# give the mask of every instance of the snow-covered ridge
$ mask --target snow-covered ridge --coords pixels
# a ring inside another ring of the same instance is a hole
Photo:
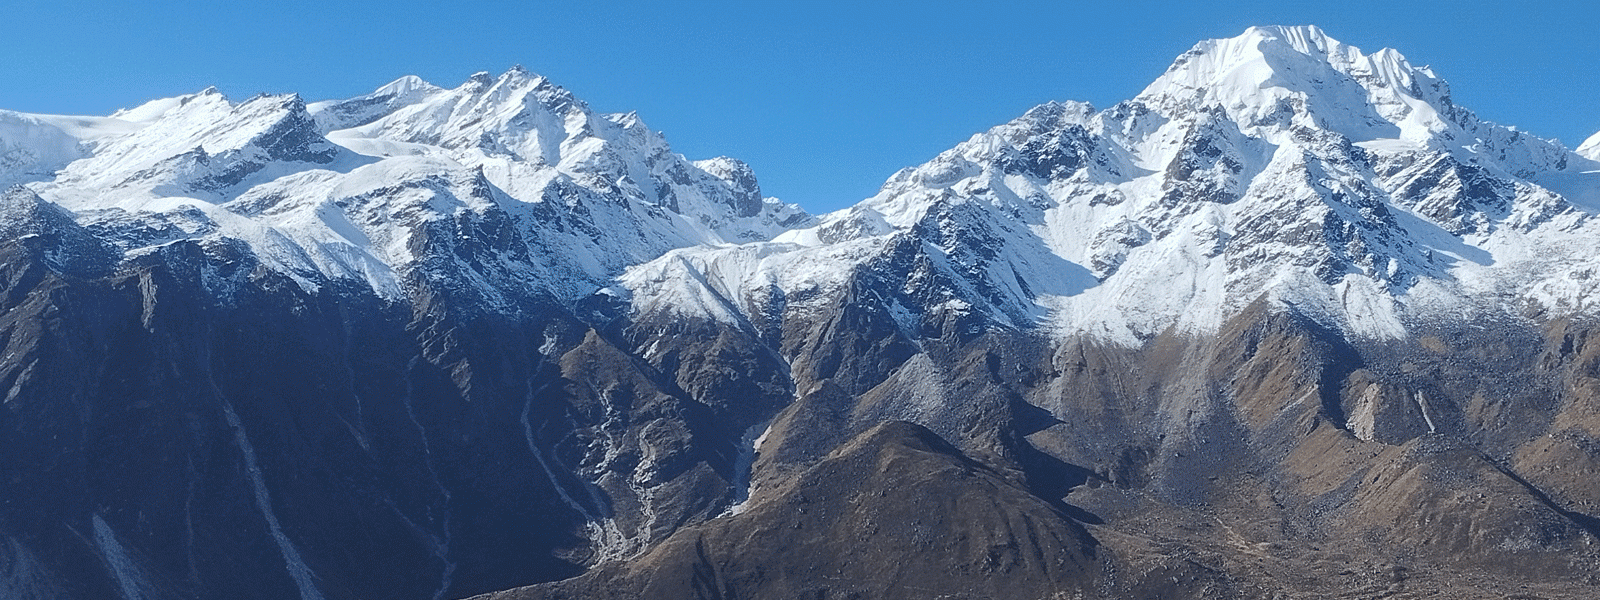
[[[797,207],[763,196],[749,166],[728,157],[695,162],[678,155],[635,114],[597,114],[570,92],[518,67],[496,77],[482,72],[450,90],[407,76],[357,98],[307,104],[295,95],[262,95],[237,103],[212,89],[116,112],[112,117],[53,117],[0,112],[0,185],[24,183],[43,199],[67,209],[111,246],[132,257],[180,240],[242,240],[264,264],[313,290],[335,280],[355,283],[391,300],[404,298],[409,280],[445,278],[470,285],[486,302],[515,302],[506,293],[573,299],[605,285],[625,268],[685,246],[764,240],[811,219]],[[496,231],[494,240],[467,243],[487,227]]]
[[[29,114],[0,110],[0,187],[8,187],[15,184],[48,179],[56,171],[70,163],[88,155],[84,146],[104,138],[126,134],[139,129],[139,123],[118,118],[90,117],[74,117]]]
[[[265,95],[235,103],[214,90],[152,102],[105,117],[57,117],[0,112],[0,184],[22,183],[127,258],[182,241],[242,242],[263,264],[313,290],[338,281],[396,300],[433,280],[472,294],[486,310],[516,310],[529,296],[571,302],[598,289],[627,290],[640,311],[692,314],[749,326],[780,312],[820,307],[853,280],[881,287],[880,300],[910,332],[946,315],[1135,344],[1167,330],[1210,332],[1241,308],[1264,298],[1357,336],[1398,337],[1413,323],[1464,311],[1509,311],[1507,297],[1574,312],[1591,305],[1590,249],[1600,240],[1600,164],[1594,139],[1575,153],[1557,143],[1483,120],[1453,103],[1445,81],[1391,49],[1366,54],[1311,27],[1264,27],[1195,45],[1135,98],[1102,110],[1080,103],[1047,103],[888,179],[878,194],[849,209],[816,218],[762,194],[751,168],[732,158],[688,161],[635,114],[599,114],[569,91],[524,69],[475,74],[453,89],[406,76],[360,97],[307,104],[295,95]]]
[[[1506,311],[1515,297],[1563,307],[1586,306],[1593,287],[1582,275],[1600,231],[1589,215],[1600,180],[1584,170],[1592,163],[1551,141],[1482,120],[1452,102],[1445,81],[1389,48],[1370,54],[1336,41],[1315,27],[1262,27],[1231,39],[1200,42],[1135,98],[1101,111],[1082,103],[1049,103],[964,142],[923,165],[893,174],[879,193],[852,208],[822,216],[814,228],[788,232],[762,248],[689,248],[632,270],[624,280],[640,310],[679,310],[734,321],[734,305],[747,317],[760,315],[770,297],[817,297],[817,286],[841,287],[856,272],[901,285],[884,300],[910,330],[940,314],[979,314],[994,326],[1037,328],[1134,345],[1164,331],[1213,332],[1229,317],[1262,297],[1357,337],[1399,337],[1412,325],[1442,316]]]

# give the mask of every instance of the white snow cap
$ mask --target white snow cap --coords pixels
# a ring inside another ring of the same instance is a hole
[[[413,76],[403,77],[356,98],[305,104],[297,95],[261,96],[235,103],[213,89],[120,111],[112,117],[49,117],[0,111],[0,186],[24,182],[44,199],[73,211],[131,257],[180,240],[241,240],[268,266],[312,290],[337,279],[363,285],[386,299],[404,297],[403,282],[427,260],[455,263],[451,268],[426,270],[426,276],[455,277],[492,301],[516,290],[540,290],[557,299],[572,299],[609,284],[624,269],[685,246],[764,240],[811,218],[796,206],[761,197],[753,172],[731,158],[696,163],[672,152],[665,139],[633,114],[599,114],[570,92],[518,66],[498,76],[478,72],[454,89],[443,89]],[[464,260],[454,244],[469,245],[484,256]]]
[[[1590,261],[1579,249],[1600,246],[1600,227],[1549,188],[1600,190],[1600,184],[1570,172],[1571,154],[1559,144],[1478,119],[1452,102],[1446,82],[1391,49],[1368,54],[1309,27],[1253,27],[1237,37],[1200,42],[1135,98],[1099,112],[1082,103],[1048,103],[890,178],[878,194],[854,207],[820,217],[817,227],[787,233],[757,248],[692,248],[630,270],[625,282],[639,311],[673,310],[733,322],[757,322],[775,297],[815,302],[865,268],[904,286],[881,292],[906,331],[918,331],[921,314],[951,310],[982,313],[998,326],[1035,327],[1063,336],[1086,335],[1131,346],[1164,331],[1208,333],[1257,300],[1293,310],[1356,337],[1400,337],[1417,320],[1499,307],[1478,297],[1483,291],[1533,287],[1558,264]],[[1540,302],[1578,304],[1596,287],[1585,280],[1542,288]]]
[[[1361,141],[1391,137],[1420,142],[1448,128],[1452,110],[1448,87],[1428,69],[1414,67],[1398,52],[1387,48],[1370,54],[1331,38],[1315,26],[1281,27],[1252,27],[1236,38],[1203,41],[1178,58],[1166,72],[1137,97],[1159,109],[1181,109],[1196,106],[1220,106],[1248,129],[1284,124],[1281,118],[1307,114],[1319,126]]]
[[[1600,161],[1600,132],[1598,132],[1580,145],[1576,151],[1580,155],[1593,160]]]

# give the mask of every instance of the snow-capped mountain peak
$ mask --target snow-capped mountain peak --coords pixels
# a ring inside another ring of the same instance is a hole
[[[328,133],[335,142],[369,155],[441,154],[463,164],[482,168],[490,180],[516,197],[538,198],[554,177],[686,216],[713,241],[743,242],[767,239],[806,218],[797,209],[763,198],[748,168],[720,162],[693,163],[672,152],[664,137],[648,128],[636,113],[599,114],[567,90],[518,66],[498,76],[479,73],[454,90],[428,90],[402,102],[399,95],[380,92],[344,103],[317,104],[318,118],[332,124],[323,115],[357,113],[352,107],[381,106],[388,113],[343,121],[358,124]]]
[[[362,125],[392,113],[400,108],[418,103],[445,91],[413,75],[407,75],[378,88],[371,93],[351,99],[323,101],[308,105],[308,109],[313,115],[321,132],[327,132]]]
[[[50,182],[41,184],[40,192],[73,210],[114,206],[136,209],[157,198],[184,197],[213,203],[222,202],[252,184],[309,168],[347,168],[363,161],[360,157],[329,142],[318,132],[304,102],[296,95],[261,95],[236,104],[212,88],[202,92],[157,105],[160,110],[139,110],[133,116],[149,119],[132,133],[99,141],[90,155],[63,168]]]
[[[1169,69],[1133,100],[1163,115],[1184,115],[1215,106],[1245,133],[1280,145],[1293,137],[1296,127],[1332,132],[1362,146],[1449,152],[1464,162],[1480,163],[1523,179],[1532,179],[1540,173],[1565,170],[1568,151],[1559,144],[1479,119],[1475,114],[1454,104],[1448,84],[1427,67],[1417,67],[1396,50],[1386,48],[1369,54],[1332,38],[1314,26],[1293,27],[1253,27],[1236,38],[1203,41],[1177,59]]]
[[[1386,48],[1370,55],[1332,38],[1314,26],[1295,27],[1254,27],[1235,38],[1203,41],[1176,60],[1168,70],[1137,97],[1161,112],[1189,110],[1196,106],[1221,106],[1250,133],[1312,121],[1316,126],[1338,132],[1357,141],[1392,138],[1421,142],[1450,127],[1450,120],[1460,117],[1450,100],[1448,87],[1428,69],[1414,67],[1399,52]]]
[[[559,143],[566,138],[566,121],[569,115],[588,116],[588,107],[562,88],[520,69],[512,69],[497,77],[481,71],[452,91],[409,82],[396,82],[365,96],[341,102],[320,103],[316,108],[321,123],[337,137],[378,139],[395,142],[430,145],[455,150],[478,149],[489,155],[508,155],[516,159],[553,163],[559,157]]]
[[[1600,133],[1596,133],[1585,141],[1577,148],[1576,153],[1591,160],[1600,161]]]
[[[129,257],[144,254],[158,246],[186,239],[207,239],[247,247],[266,266],[313,290],[331,281],[346,281],[392,301],[404,298],[408,287],[434,281],[495,306],[517,306],[505,290],[547,298],[572,298],[604,286],[624,268],[683,246],[763,240],[811,218],[798,208],[763,196],[750,168],[728,157],[694,162],[672,152],[665,139],[633,114],[598,114],[571,92],[519,66],[500,75],[476,74],[454,89],[443,89],[415,77],[403,77],[356,98],[307,104],[297,95],[263,95],[234,103],[215,90],[150,102],[107,118],[72,118],[0,113],[0,142],[14,148],[0,166],[1,184],[27,181],[43,202],[77,212],[77,218]],[[486,231],[493,231],[493,240],[466,244]]]
[[[405,96],[413,94],[431,94],[442,90],[438,87],[414,75],[407,75],[400,78],[375,90],[372,95],[382,95]]]
[[[908,331],[924,330],[952,306],[1002,327],[1036,327],[1134,345],[1166,330],[1212,332],[1230,316],[1263,298],[1357,337],[1394,337],[1431,311],[1472,305],[1475,288],[1534,285],[1527,269],[1502,268],[1534,256],[1575,258],[1557,238],[1594,228],[1570,202],[1600,187],[1568,169],[1574,157],[1559,144],[1488,122],[1453,104],[1444,81],[1390,49],[1367,54],[1312,27],[1260,27],[1234,38],[1200,42],[1137,97],[1102,111],[1081,103],[1046,103],[889,179],[878,194],[855,207],[820,217],[818,227],[785,234],[760,255],[757,275],[730,268],[740,250],[690,249],[632,271],[626,280],[642,310],[704,306],[713,318],[727,318],[726,304],[695,299],[744,298],[753,323],[775,284],[788,297],[819,297],[815,290],[844,286],[862,268],[903,284],[888,301]]]

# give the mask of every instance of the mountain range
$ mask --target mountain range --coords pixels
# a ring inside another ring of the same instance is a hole
[[[1105,108],[1049,102],[890,177],[873,198],[823,216],[763,195],[750,166],[728,157],[689,161],[634,114],[598,114],[570,92],[519,67],[445,89],[408,76],[358,98],[308,103],[293,95],[230,100],[213,89],[92,118],[0,112],[0,482],[0,597],[11,598],[816,598],[1589,598],[1600,585],[1600,344],[1600,133],[1574,150],[1456,106],[1445,80],[1389,48],[1368,54],[1311,27],[1255,27],[1234,38],[1199,42],[1134,98]]]

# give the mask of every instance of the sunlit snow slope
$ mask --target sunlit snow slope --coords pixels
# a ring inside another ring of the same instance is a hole
[[[419,266],[430,260],[458,261],[465,252],[448,242],[488,228],[498,230],[488,253],[442,269],[479,287],[480,296],[492,301],[506,288],[537,289],[557,301],[593,292],[621,270],[677,247],[763,240],[810,219],[799,209],[762,196],[751,169],[733,158],[687,161],[633,114],[601,114],[542,77],[515,68],[497,77],[482,72],[449,91],[408,76],[359,98],[306,104],[298,96],[260,96],[236,103],[212,89],[189,96],[160,100],[106,117],[59,117],[0,112],[0,185],[26,184],[44,200],[66,208],[130,257],[178,240],[242,240],[266,264],[312,290],[331,282],[368,288],[386,298],[401,298],[407,276],[424,276]]]

